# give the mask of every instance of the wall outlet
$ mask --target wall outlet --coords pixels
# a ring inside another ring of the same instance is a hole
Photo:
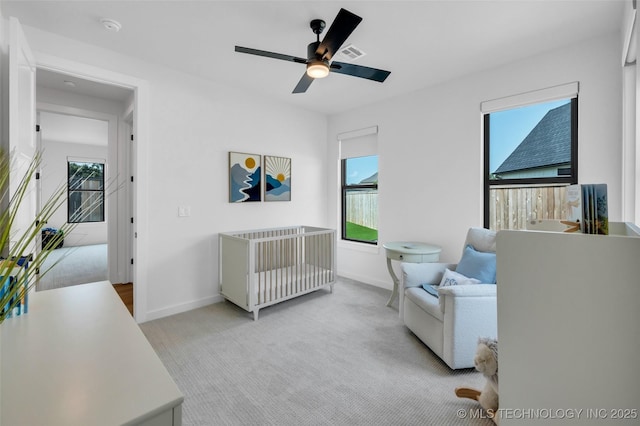
[[[191,207],[189,206],[179,206],[178,211],[178,216],[181,217],[187,217],[191,215]]]

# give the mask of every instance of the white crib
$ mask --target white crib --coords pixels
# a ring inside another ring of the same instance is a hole
[[[336,277],[336,230],[306,226],[294,226],[291,227],[219,233],[219,277],[222,295],[228,300],[253,314],[257,321],[259,309],[329,286],[332,293]]]

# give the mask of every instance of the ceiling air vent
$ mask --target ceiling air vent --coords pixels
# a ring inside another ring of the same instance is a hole
[[[366,53],[352,44],[350,44],[340,49],[339,53],[348,58],[351,60],[355,60],[365,55],[366,55]]]

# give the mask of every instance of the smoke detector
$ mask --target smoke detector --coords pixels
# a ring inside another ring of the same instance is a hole
[[[104,27],[104,28],[108,30],[108,31],[117,32],[122,28],[122,26],[118,21],[111,19],[106,18],[102,18],[100,21]]]

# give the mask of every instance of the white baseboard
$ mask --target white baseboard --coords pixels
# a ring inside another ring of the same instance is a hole
[[[147,312],[145,318],[145,322],[192,310],[212,304],[221,302],[225,299],[219,294],[209,297],[189,302],[179,304],[156,310]]]

